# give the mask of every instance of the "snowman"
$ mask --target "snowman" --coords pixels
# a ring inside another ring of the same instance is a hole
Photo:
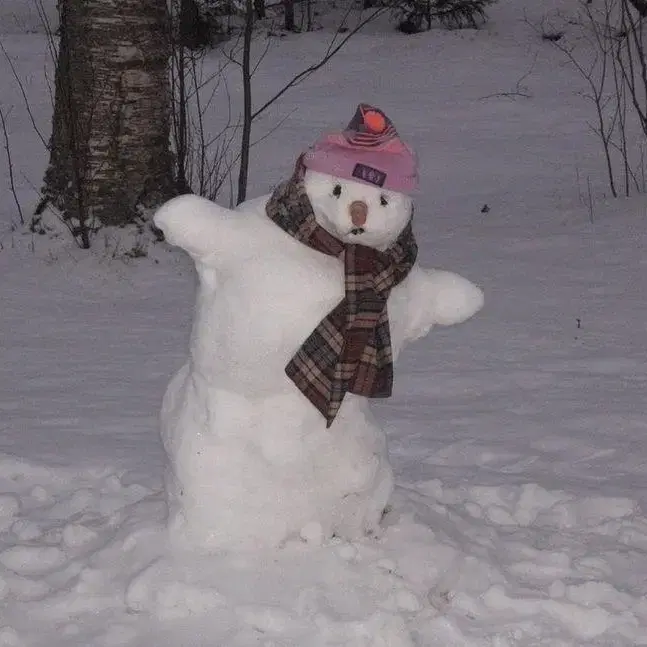
[[[293,175],[269,196],[248,201],[231,211],[195,195],[180,196],[163,205],[153,218],[168,242],[185,250],[195,262],[198,278],[197,299],[188,360],[168,385],[161,410],[161,434],[168,460],[165,477],[170,537],[177,548],[205,551],[277,548],[292,539],[318,544],[334,536],[348,540],[377,533],[394,484],[385,435],[370,412],[370,399],[390,396],[394,377],[393,363],[405,343],[425,336],[434,324],[451,325],[465,321],[483,306],[482,292],[469,281],[451,272],[421,269],[416,262],[417,249],[412,227],[412,193],[417,187],[416,158],[382,110],[361,103],[346,130],[326,134],[298,159]]]

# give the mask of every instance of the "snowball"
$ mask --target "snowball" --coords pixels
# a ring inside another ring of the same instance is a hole
[[[80,524],[67,524],[63,530],[62,541],[69,547],[80,547],[93,541],[98,537],[97,532]]]
[[[51,497],[47,490],[42,486],[36,486],[31,489],[30,496],[40,503],[44,503],[49,501]]]
[[[35,575],[55,568],[66,562],[66,555],[59,548],[51,546],[13,546],[5,550],[0,553],[0,563],[12,571],[25,575]]]
[[[310,544],[318,546],[322,544],[324,535],[322,525],[317,522],[310,522],[303,527],[300,532],[300,537],[305,541]]]

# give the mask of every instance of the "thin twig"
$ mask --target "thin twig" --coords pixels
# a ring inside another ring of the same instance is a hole
[[[602,143],[609,185],[612,195],[617,198],[613,165],[610,150],[612,138],[617,125],[618,111],[617,106],[610,124],[607,123],[605,109],[608,101],[617,101],[617,97],[612,96],[605,100],[605,87],[609,73],[609,59],[612,54],[609,47],[602,36],[608,24],[608,13],[606,23],[600,24],[593,15],[589,6],[580,2],[589,25],[589,32],[584,32],[584,38],[595,51],[592,60],[588,66],[576,55],[574,47],[563,44],[562,40],[549,42],[565,56],[589,86],[591,95],[584,94],[594,103],[597,125],[589,125],[600,139]],[[542,33],[538,27],[526,18],[526,23],[537,32]]]
[[[0,40],[0,49],[2,52],[10,67],[13,76],[19,88],[23,98],[24,104],[33,127],[35,131],[38,135],[45,148],[48,149],[49,147],[48,143],[39,128],[37,124],[31,108],[31,104],[27,96],[24,85],[16,69],[14,64],[1,39]]]
[[[196,104],[197,121],[198,123],[197,132],[199,140],[199,152],[200,156],[199,163],[199,192],[203,196],[205,178],[206,156],[205,138],[204,115],[201,102],[201,96],[200,92],[196,92],[195,96]],[[198,75],[196,59],[192,56],[190,71],[194,87],[198,86]]]
[[[256,63],[252,68],[250,74],[253,77],[256,73],[258,69],[265,57],[269,51],[271,44],[271,40],[267,38],[263,52],[260,54]]]
[[[538,52],[536,52],[532,62],[528,70],[516,81],[514,90],[507,92],[499,92],[479,97],[480,100],[483,100],[498,97],[515,97],[517,96],[525,98],[532,98],[533,95],[528,92],[528,88],[526,86],[522,86],[523,81],[530,76],[534,69],[538,56]]]
[[[54,35],[55,31],[52,27],[43,4],[42,0],[34,0],[35,5],[41,22],[44,28],[47,41],[47,46],[51,61],[56,68],[58,53],[57,46]],[[44,76],[48,90],[52,107],[54,107],[55,103],[54,93],[52,87],[52,83],[47,70],[46,65],[44,71]]]
[[[587,176],[588,203],[589,209],[589,215],[590,223],[593,224],[594,222],[594,218],[593,201],[591,184],[590,180],[590,176]]]
[[[4,142],[8,166],[9,173],[10,189],[14,200],[17,207],[21,224],[25,224],[24,216],[20,202],[18,198],[15,183],[13,166],[10,143],[6,121],[6,117],[11,112],[10,108],[5,115],[0,107],[0,120],[4,138]]]
[[[325,65],[338,51],[342,49],[349,39],[362,29],[366,25],[389,9],[384,7],[373,12],[366,18],[362,20],[353,28],[345,33],[344,37],[336,44],[338,34],[337,32],[329,44],[324,56],[316,63],[303,70],[297,74],[269,99],[251,114],[252,121],[256,118],[278,99],[290,89],[302,82]]]
[[[43,4],[42,0],[35,0],[34,4],[36,6],[39,18],[44,28],[47,39],[47,43],[51,61],[55,63],[58,57],[56,41],[54,37],[55,31],[52,27]]]
[[[263,141],[269,137],[284,124],[283,123],[296,112],[296,108],[281,118],[279,122],[268,131],[259,138],[250,143],[252,144],[249,146],[252,147]]]

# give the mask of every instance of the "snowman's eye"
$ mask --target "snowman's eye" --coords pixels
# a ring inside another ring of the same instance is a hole
[[[334,187],[332,192],[333,196],[338,197],[340,197],[342,190],[342,188],[340,184],[336,184]]]
[[[381,195],[380,198],[380,205],[382,206],[386,206],[388,205],[388,201],[386,197],[383,195]]]

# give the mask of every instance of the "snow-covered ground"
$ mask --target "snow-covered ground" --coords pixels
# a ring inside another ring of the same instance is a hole
[[[7,161],[0,156],[0,599],[0,647],[179,646],[268,647],[625,647],[647,644],[647,420],[645,398],[647,383],[647,203],[644,197],[608,200],[601,148],[587,125],[592,106],[581,96],[582,80],[526,23],[567,1],[500,0],[484,30],[434,31],[410,38],[372,25],[318,73],[288,94],[257,124],[259,137],[286,116],[285,123],[254,149],[250,195],[263,193],[289,173],[297,154],[323,130],[345,124],[360,100],[381,106],[420,153],[423,180],[414,221],[423,264],[455,270],[480,283],[486,294],[486,309],[464,326],[437,331],[405,351],[396,370],[396,394],[375,409],[387,429],[399,486],[381,537],[355,542],[291,543],[279,551],[249,555],[171,556],[164,546],[161,448],[156,420],[164,387],[185,356],[196,282],[188,259],[164,246],[151,247],[146,258],[126,262],[119,257],[126,241],[103,240],[90,255],[62,242],[12,231],[19,218],[9,188]],[[48,60],[45,38],[19,0],[0,8],[1,39],[23,82],[39,127],[48,132],[51,107],[44,70]],[[26,213],[33,205],[47,159],[5,61],[1,62],[0,80],[18,192]],[[325,47],[326,31],[281,39],[271,48],[256,79],[258,102]],[[525,74],[523,95],[491,96],[512,91]]]

